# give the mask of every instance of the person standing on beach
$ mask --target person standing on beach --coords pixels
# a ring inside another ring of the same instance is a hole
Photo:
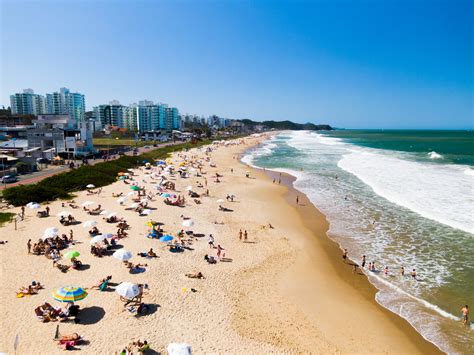
[[[347,259],[348,252],[347,249],[344,249],[342,256],[344,263],[346,263]]]
[[[209,238],[208,243],[211,249],[214,248],[215,248],[214,242],[214,238],[212,234],[210,234]]]
[[[31,252],[31,239],[29,239],[27,243],[28,254],[32,253]]]
[[[248,237],[248,234],[246,229],[244,232],[244,241],[247,241]]]
[[[402,278],[405,274],[405,270],[403,266],[402,266],[400,270],[401,272],[401,273]]]
[[[466,305],[461,309],[462,315],[463,325],[466,327],[470,326],[469,325],[469,318],[468,320],[469,313],[469,309],[468,305]]]
[[[372,265],[372,264],[370,261],[368,265],[368,270],[371,271]]]
[[[412,278],[415,280],[417,280],[417,276],[416,269],[413,269],[411,273]]]
[[[366,260],[366,256],[364,255],[363,254],[361,266],[363,268],[365,268]]]
[[[384,273],[387,277],[388,275],[389,270],[388,266],[385,266],[384,271]]]
[[[21,219],[23,222],[25,215],[25,206],[22,206],[21,209]]]
[[[273,183],[272,181],[273,185],[275,182],[275,178],[273,178]]]
[[[279,179],[278,182],[278,184],[281,184],[281,179]]]
[[[299,197],[297,194],[296,199],[296,204],[299,205]]]
[[[241,229],[240,228],[239,235],[239,240],[242,241],[243,233]]]

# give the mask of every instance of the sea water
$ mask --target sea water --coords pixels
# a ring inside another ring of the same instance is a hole
[[[341,130],[323,133],[306,131],[283,132],[248,152],[242,159],[247,164],[290,173],[296,177],[295,187],[306,194],[310,199],[327,217],[330,223],[329,236],[349,251],[349,256],[360,264],[363,254],[368,262],[376,262],[377,272],[366,271],[369,279],[377,288],[376,301],[406,319],[424,337],[446,352],[456,354],[474,354],[474,326],[465,329],[461,323],[461,307],[467,304],[474,308],[474,133],[470,131],[419,131]],[[419,279],[415,280],[409,274],[415,268]],[[386,266],[389,271],[388,276],[382,271]],[[400,271],[403,265],[405,277]]]

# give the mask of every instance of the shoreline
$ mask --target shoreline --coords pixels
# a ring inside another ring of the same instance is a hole
[[[351,264],[355,262],[349,258],[346,265],[342,260],[342,247],[327,234],[329,223],[324,215],[309,199],[306,194],[295,188],[293,184],[297,177],[285,172],[281,172],[281,184],[286,189],[282,196],[285,200],[298,214],[302,224],[314,234],[311,240],[299,241],[308,248],[321,249],[326,257],[325,261],[331,266],[332,276],[336,277],[350,289],[358,294],[362,300],[366,301],[401,333],[407,336],[408,340],[412,343],[420,353],[444,353],[434,344],[425,338],[404,318],[379,304],[374,297],[379,290],[370,282],[367,276],[358,269],[357,274],[353,274]],[[311,277],[301,278],[301,275],[307,274],[308,264],[294,266],[281,281],[281,290],[296,302],[299,295],[288,291],[288,285],[292,283],[292,288],[300,289],[310,282]],[[274,178],[278,181],[280,172],[248,164],[240,160],[240,163],[253,171],[261,174],[271,182]],[[309,312],[313,312],[310,299],[306,299],[306,303],[301,301],[300,306]],[[254,149],[256,145],[245,150],[239,157],[244,157],[249,150]],[[297,195],[299,199],[299,207],[294,203]],[[319,265],[313,265],[316,270]]]

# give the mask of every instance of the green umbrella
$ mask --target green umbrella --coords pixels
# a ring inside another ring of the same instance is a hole
[[[135,191],[139,191],[141,189],[137,186],[131,186],[130,188]]]
[[[64,255],[65,260],[66,259],[70,259],[75,258],[81,255],[80,254],[78,251],[70,251],[68,252]]]

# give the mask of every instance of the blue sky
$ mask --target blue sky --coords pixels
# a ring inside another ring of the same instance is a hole
[[[1,104],[9,105],[9,94],[31,87],[38,93],[50,92],[64,86],[85,94],[88,108],[117,98],[123,104],[149,99],[178,107],[181,112],[239,118],[309,121],[350,128],[474,128],[473,108],[474,10],[471,0],[349,1],[338,0],[326,1],[183,1],[123,1],[119,0],[45,1],[1,0]]]

